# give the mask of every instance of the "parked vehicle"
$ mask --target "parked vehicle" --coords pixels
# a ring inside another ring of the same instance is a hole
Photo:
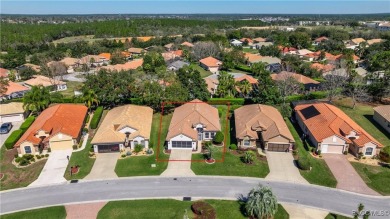
[[[8,122],[7,123],[3,123],[0,128],[0,134],[7,134],[12,128],[12,123]]]

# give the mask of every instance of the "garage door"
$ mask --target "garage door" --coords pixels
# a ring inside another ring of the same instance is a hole
[[[10,122],[16,122],[23,121],[23,115],[19,114],[17,115],[4,115],[0,116],[1,119],[0,120],[1,123]]]
[[[98,145],[98,152],[101,153],[119,152],[119,145],[117,144],[113,145]]]
[[[51,150],[67,150],[72,149],[73,144],[73,140],[69,140],[65,141],[51,142],[50,141],[50,146]]]
[[[192,147],[192,141],[172,141],[172,148],[186,148],[191,149]]]
[[[345,146],[341,145],[322,145],[322,149],[321,152],[323,153],[327,153],[342,154],[343,152],[343,147]]]
[[[283,152],[287,151],[289,147],[289,144],[282,144],[268,143],[268,151],[272,151]]]

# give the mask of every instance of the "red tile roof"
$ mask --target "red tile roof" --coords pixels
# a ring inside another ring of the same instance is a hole
[[[200,60],[199,62],[208,67],[217,67],[221,65],[223,63],[217,59],[214,58],[210,56],[210,57],[205,58]]]
[[[0,68],[0,77],[8,77],[9,70],[8,69]]]
[[[283,71],[277,74],[271,74],[271,78],[276,81],[283,81],[290,77],[294,78],[297,81],[302,84],[319,84],[321,83],[303,75],[291,72]]]
[[[7,92],[6,90],[5,95],[9,95],[15,92],[19,92],[28,90],[30,89],[26,87],[17,83],[10,81],[8,81]]]
[[[318,71],[327,72],[331,71],[335,69],[335,66],[331,64],[327,64],[325,65],[318,63],[313,63],[312,65],[311,63],[311,68],[318,70]]]
[[[313,41],[317,42],[320,42],[328,40],[328,38],[324,36],[322,36],[317,38]]]

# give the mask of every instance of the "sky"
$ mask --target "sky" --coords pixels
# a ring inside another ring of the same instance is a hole
[[[31,0],[0,0],[0,14],[203,14],[300,14],[358,14],[381,13],[390,13],[390,0],[287,0],[246,0],[242,1],[236,0],[200,0],[196,1],[192,0],[116,0],[109,1],[105,0],[45,0],[41,1]]]

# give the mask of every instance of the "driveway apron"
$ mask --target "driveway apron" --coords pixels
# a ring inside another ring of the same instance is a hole
[[[365,194],[370,195],[379,195],[379,194],[367,186],[363,180],[356,171],[346,158],[346,156],[341,154],[323,154],[323,157],[328,166],[335,177],[338,183],[336,188],[345,190],[353,192]]]
[[[160,175],[163,176],[195,176],[194,172],[191,169],[191,165],[192,151],[190,150],[185,150],[177,149],[175,150],[171,150],[171,152],[167,169]]]
[[[96,155],[96,159],[91,171],[90,174],[85,177],[86,180],[107,179],[118,178],[118,177],[115,172],[115,169],[116,163],[120,155],[119,153],[100,153]]]

